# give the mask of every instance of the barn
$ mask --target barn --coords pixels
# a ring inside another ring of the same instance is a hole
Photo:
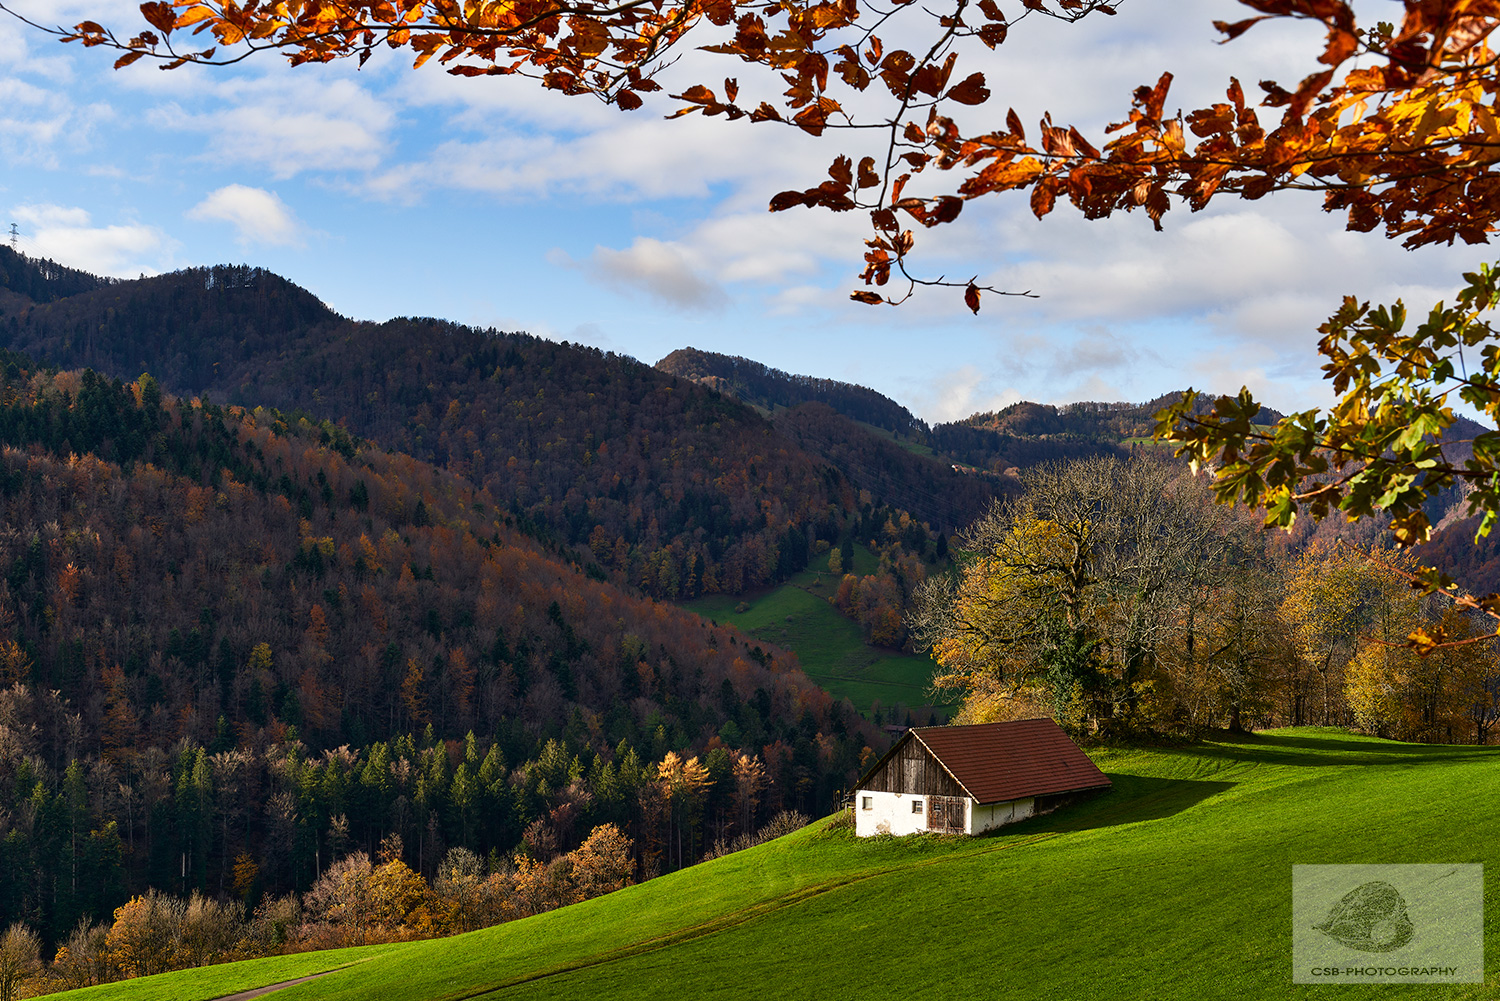
[[[861,838],[883,833],[898,835],[926,832],[975,834],[1052,810],[1076,793],[1110,788],[1111,782],[1052,719],[1044,718],[974,725],[921,727],[910,730],[860,779],[854,794],[855,831]]]

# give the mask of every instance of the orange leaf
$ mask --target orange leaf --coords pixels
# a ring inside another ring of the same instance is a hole
[[[796,125],[813,136],[821,136],[826,125],[826,114],[821,107],[815,105],[805,108],[795,116],[793,120]]]
[[[1039,219],[1051,212],[1055,201],[1055,191],[1056,183],[1053,178],[1047,177],[1038,182],[1033,189],[1030,201],[1030,205],[1033,212]]]
[[[880,305],[884,303],[883,297],[877,293],[864,290],[859,290],[851,293],[850,296],[851,300],[871,305]]]
[[[146,54],[144,51],[136,50],[127,53],[115,61],[113,68],[118,70],[130,65],[140,59]]]
[[[179,15],[176,20],[176,26],[182,28],[215,17],[215,12],[210,8],[201,4],[190,8]]]
[[[1157,83],[1147,94],[1145,102],[1145,110],[1148,117],[1154,119],[1160,119],[1167,94],[1174,76],[1169,72],[1163,72]]]

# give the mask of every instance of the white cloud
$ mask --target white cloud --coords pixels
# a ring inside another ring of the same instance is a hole
[[[82,208],[46,204],[42,205],[23,205],[12,210],[16,218],[39,229],[74,229],[87,226],[90,220],[90,214]]]
[[[916,392],[914,410],[931,423],[953,422],[979,413],[996,411],[1022,400],[1021,394],[1013,387],[995,388],[993,378],[974,364],[967,365],[941,373]]]
[[[156,227],[137,223],[94,226],[89,213],[81,208],[42,204],[13,207],[12,216],[30,231],[27,235],[27,249],[30,256],[51,258],[72,267],[103,275],[131,277],[141,273],[155,273],[165,266],[174,244],[166,234]]]
[[[227,222],[235,227],[238,240],[242,246],[254,244],[292,246],[301,245],[303,227],[290,209],[275,193],[239,184],[231,184],[214,191],[185,214],[193,220]]]
[[[155,109],[148,116],[149,123],[165,129],[203,133],[207,138],[208,156],[216,162],[238,166],[259,166],[280,180],[308,170],[373,170],[379,165],[390,144],[388,136],[396,121],[390,106],[353,81],[283,73],[256,79],[237,79],[212,88],[217,106],[195,113],[174,102]]]
[[[603,284],[628,291],[643,292],[677,309],[696,311],[721,309],[729,302],[729,297],[718,284],[702,276],[679,246],[647,237],[638,237],[628,249],[616,250],[600,246],[585,260],[576,264],[593,279]],[[563,263],[562,259],[554,255],[554,260]]]

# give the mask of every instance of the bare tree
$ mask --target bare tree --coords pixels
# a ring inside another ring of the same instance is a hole
[[[0,938],[0,1001],[14,1001],[19,997],[23,985],[41,971],[40,942],[36,933],[23,923],[14,921]]]

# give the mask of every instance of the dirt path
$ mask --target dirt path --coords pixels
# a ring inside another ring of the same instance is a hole
[[[337,970],[328,970],[322,972],[290,980],[248,990],[219,998],[215,1001],[249,1001],[280,990],[292,986],[320,978]]]

